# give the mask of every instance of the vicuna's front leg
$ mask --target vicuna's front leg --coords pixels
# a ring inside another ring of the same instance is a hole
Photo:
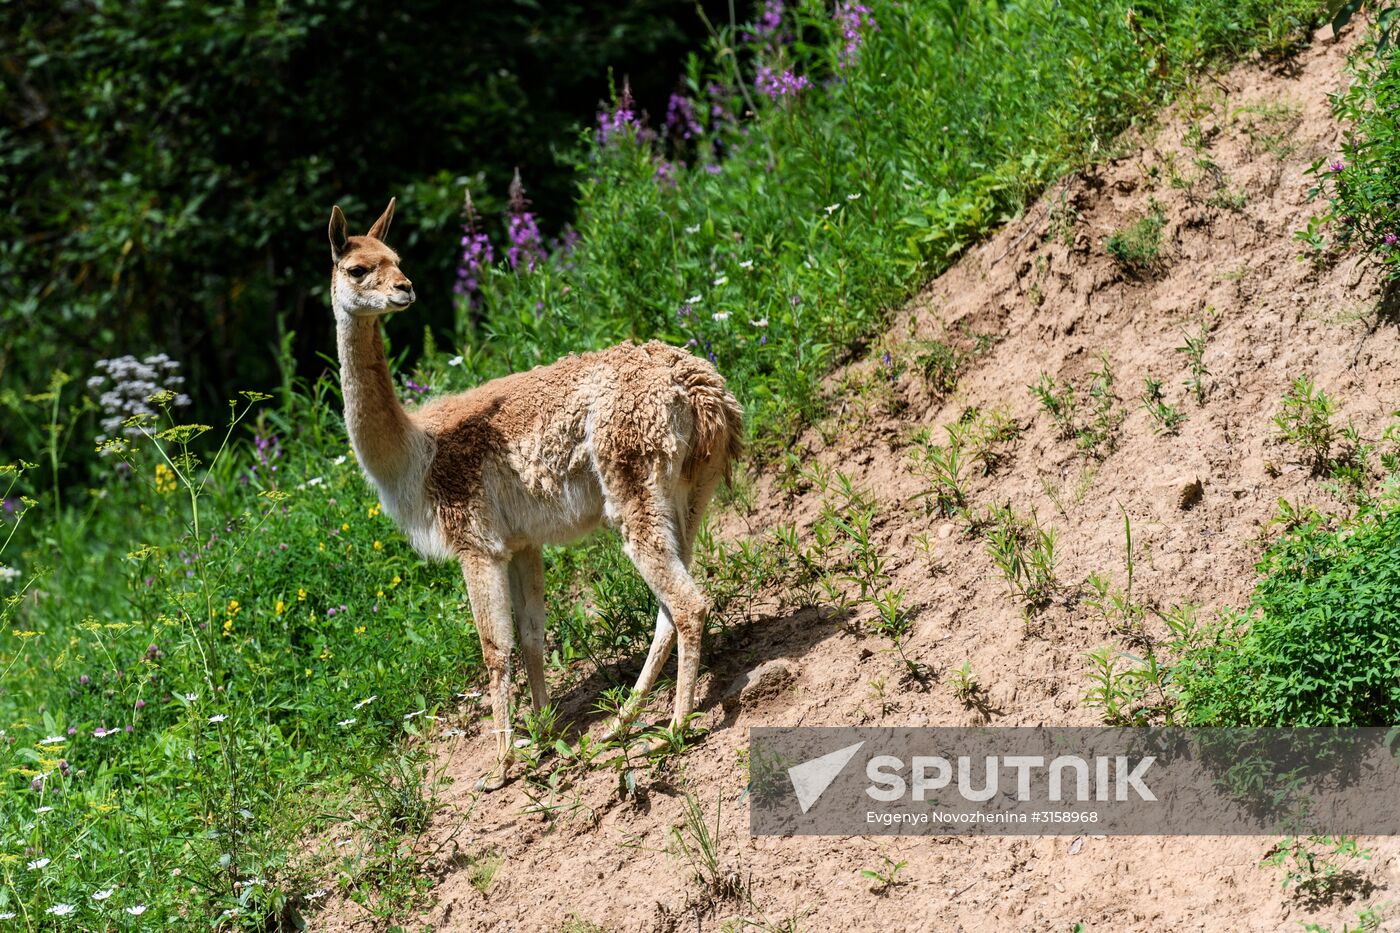
[[[467,553],[460,558],[475,622],[481,643],[483,659],[489,673],[489,692],[497,744],[497,758],[495,768],[478,785],[480,789],[492,790],[504,785],[513,755],[513,738],[510,707],[511,681],[511,655],[514,642],[510,599],[508,562],[485,554]]]

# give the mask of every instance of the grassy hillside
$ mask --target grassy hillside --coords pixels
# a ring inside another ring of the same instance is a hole
[[[3,402],[37,440],[31,456],[3,470],[0,744],[0,916],[23,927],[161,928],[226,923],[260,929],[314,905],[317,891],[288,855],[329,823],[357,825],[378,848],[350,894],[390,914],[425,884],[402,849],[427,820],[427,763],[412,738],[478,679],[478,652],[457,570],[417,561],[377,506],[347,450],[334,381],[287,383],[276,397],[240,396],[222,426],[184,425],[177,366],[155,357],[64,377]],[[718,29],[664,122],[642,125],[622,94],[578,156],[577,231],[556,245],[540,241],[522,190],[506,216],[468,218],[457,333],[402,379],[405,398],[465,388],[489,377],[629,337],[666,339],[714,359],[751,414],[756,470],[776,460],[799,428],[822,412],[821,382],[835,364],[860,354],[894,309],[960,252],[1020,210],[1051,179],[1108,153],[1117,134],[1217,61],[1250,53],[1287,55],[1317,12],[1311,3],[1201,3],[857,4],[766,6],[746,28]],[[613,663],[633,656],[649,629],[655,606],[610,537],[549,556],[551,651],[561,677],[595,669],[620,682]],[[63,485],[63,462],[93,456],[91,489]],[[390,337],[415,326],[409,316],[390,324]]]

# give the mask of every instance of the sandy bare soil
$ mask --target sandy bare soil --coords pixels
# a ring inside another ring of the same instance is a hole
[[[742,756],[749,727],[761,725],[1089,725],[1100,721],[1082,699],[1089,684],[1086,653],[1116,639],[1086,601],[1066,596],[1028,622],[979,539],[923,507],[928,481],[911,468],[910,437],[919,427],[949,424],[970,407],[1003,408],[1023,429],[994,474],[973,480],[972,500],[983,505],[1009,502],[1059,530],[1059,579],[1073,586],[1094,571],[1124,582],[1123,508],[1131,518],[1136,548],[1135,593],[1152,605],[1195,602],[1203,619],[1224,606],[1245,604],[1279,498],[1336,509],[1336,495],[1274,438],[1271,420],[1291,379],[1311,374],[1367,439],[1377,438],[1400,399],[1400,333],[1379,318],[1377,284],[1354,257],[1320,270],[1301,260],[1292,235],[1312,213],[1305,168],[1340,144],[1326,96],[1343,85],[1345,56],[1360,37],[1337,43],[1324,36],[1286,66],[1250,63],[1210,81],[1114,158],[1067,180],[986,244],[973,249],[904,311],[867,358],[832,375],[832,417],[803,437],[803,461],[843,472],[878,501],[877,540],[916,614],[908,652],[934,671],[926,687],[905,681],[886,641],[862,629],[868,606],[841,620],[809,610],[756,611],[708,650],[700,695],[709,736],[621,801],[610,771],[574,779],[552,817],[533,810],[522,781],[487,796],[471,789],[490,764],[493,742],[481,709],[467,703],[440,727],[467,733],[435,740],[433,751],[451,779],[429,835],[425,871],[438,877],[431,906],[407,926],[447,930],[712,930],[784,924],[813,930],[1281,930],[1316,921],[1339,929],[1363,907],[1393,900],[1400,885],[1400,841],[1363,838],[1374,856],[1357,865],[1359,894],[1313,905],[1282,889],[1280,871],[1258,866],[1275,839],[1210,837],[750,838]],[[1043,374],[1079,380],[1108,358],[1126,413],[1116,450],[1099,462],[1060,437],[1027,388]],[[783,481],[775,470],[756,479],[750,511],[732,507],[716,517],[723,537],[733,542],[785,522],[807,528],[820,511],[821,490]],[[670,841],[688,793],[721,819],[721,865],[749,890],[748,899],[704,893]],[[914,341],[938,339],[969,346],[977,334],[991,339],[947,398],[934,398],[913,371],[888,384],[879,358],[908,356]],[[1162,261],[1141,277],[1126,276],[1104,249],[1105,238],[1153,209],[1164,214]],[[1187,417],[1177,437],[1157,434],[1138,397],[1150,372]],[[1182,334],[1213,321],[1204,358],[1209,371],[1205,405],[1188,396]],[[312,929],[377,929],[363,908],[336,897],[309,918]],[[787,660],[791,677],[766,690],[729,693],[738,678],[773,658]],[[957,700],[947,674],[966,660],[985,689],[984,711]],[[565,714],[587,713],[598,681],[576,676],[561,686]],[[898,885],[880,894],[860,871],[886,859],[907,862]],[[502,860],[488,887],[476,866],[490,853]],[[1181,490],[1201,482],[1200,499],[1182,509]],[[663,695],[650,709],[658,720],[669,706]]]

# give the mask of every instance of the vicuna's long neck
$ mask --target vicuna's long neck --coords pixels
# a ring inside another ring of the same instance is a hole
[[[395,392],[384,350],[377,317],[352,315],[336,312],[337,338],[346,426],[357,456],[366,472],[380,485],[394,484],[404,470],[412,468],[415,451],[420,450],[418,430],[410,421]]]

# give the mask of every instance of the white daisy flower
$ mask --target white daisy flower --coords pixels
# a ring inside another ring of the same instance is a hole
[[[454,728],[446,730],[442,733],[444,737],[458,737],[467,735],[466,731],[458,728]]]
[[[726,311],[721,311],[713,313],[712,318],[717,322],[727,321],[730,316],[730,312]]]
[[[830,216],[842,206],[838,203],[837,203],[826,206],[824,209],[827,215]]]
[[[46,857],[27,862],[27,870],[39,870],[50,864],[50,859]]]
[[[196,693],[191,692],[184,694],[184,698],[187,702],[192,703],[197,701],[198,697]]]
[[[460,366],[464,360],[464,356],[458,355],[448,359],[448,365],[453,366]]]
[[[59,903],[48,908],[45,913],[56,916],[61,917],[67,916],[75,912],[76,908],[74,905]]]
[[[863,196],[859,193],[851,193],[846,196],[848,201],[854,201],[859,199]]]
[[[373,695],[368,698],[359,701],[354,705],[354,709],[359,709],[377,700],[379,696]]]
[[[700,303],[702,300],[702,295],[697,294],[687,299],[687,303],[694,305]]]
[[[305,895],[305,900],[315,900],[324,897],[327,893],[326,889],[319,889]]]
[[[12,919],[17,915],[13,912],[0,912],[0,920],[5,920]]]
[[[0,565],[0,581],[9,582],[14,580],[21,576],[21,572],[17,569]]]
[[[144,913],[148,909],[146,905],[134,905],[134,906],[126,908],[127,913],[133,916],[138,916]]]
[[[104,727],[100,727],[95,729],[93,734],[95,738],[104,738],[107,736],[117,733],[119,731],[115,729],[107,729]]]
[[[701,228],[701,224],[694,224],[696,225],[686,226],[684,229],[685,233],[692,235],[699,232]]]
[[[34,811],[36,815],[38,815],[50,812],[54,809],[52,806],[41,806]]]
[[[769,325],[769,321],[766,317],[755,320],[751,320],[750,322],[752,326],[759,328],[767,328]]]
[[[211,724],[216,724],[225,721],[228,717],[224,714],[216,714],[208,718],[208,722]]]
[[[744,260],[739,263],[739,267],[745,269],[751,269],[754,264],[754,260]]]
[[[353,724],[357,722],[356,718],[352,717],[338,722],[337,725],[341,727],[346,727]]]
[[[410,720],[419,716],[423,715],[426,711],[425,709],[420,709],[420,710],[412,712],[403,716],[404,721]]]
[[[40,745],[47,745],[60,744],[66,742],[66,737],[62,735],[46,736],[37,743]]]
[[[340,455],[332,461],[333,465],[343,465],[347,461],[347,457],[344,455]]]
[[[725,285],[728,281],[728,277],[725,275],[720,275],[714,279],[713,284],[716,287]]]
[[[105,890],[97,891],[91,895],[92,899],[96,901],[103,901],[111,897],[115,892],[115,888],[110,888]]]

